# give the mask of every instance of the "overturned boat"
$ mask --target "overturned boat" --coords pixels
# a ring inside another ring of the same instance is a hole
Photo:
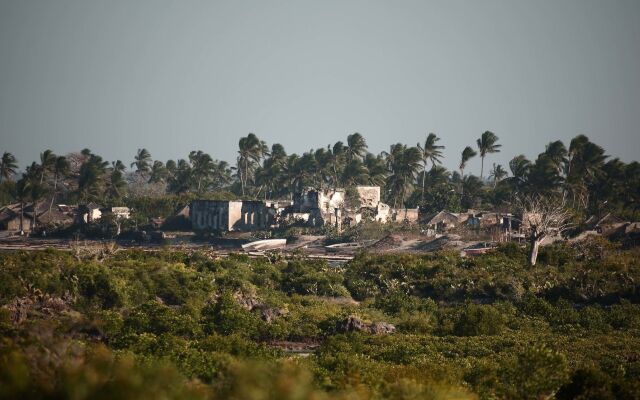
[[[256,252],[263,251],[284,249],[286,246],[286,239],[267,239],[265,240],[260,240],[248,243],[242,245],[243,250],[247,252]]]
[[[328,252],[336,252],[351,251],[355,251],[360,249],[364,246],[360,243],[353,242],[349,242],[347,243],[341,243],[325,246],[325,250]]]

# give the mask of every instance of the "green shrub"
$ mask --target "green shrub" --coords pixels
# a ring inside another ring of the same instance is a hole
[[[504,329],[505,319],[501,313],[493,306],[484,305],[466,304],[458,320],[455,325],[454,330],[455,334],[459,336],[497,335]]]

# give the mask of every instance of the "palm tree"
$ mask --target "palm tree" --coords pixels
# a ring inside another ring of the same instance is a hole
[[[40,164],[39,168],[40,176],[40,184],[43,183],[46,172],[50,170],[54,165],[56,161],[57,156],[51,150],[47,149],[42,153],[40,155]]]
[[[462,182],[463,188],[463,194],[461,198],[461,206],[464,208],[474,208],[476,205],[476,201],[481,193],[483,186],[482,182],[477,176],[473,175],[469,175],[464,177]]]
[[[393,199],[394,208],[397,208],[399,198],[400,200],[400,205],[403,206],[407,191],[411,189],[416,176],[421,167],[421,162],[422,158],[420,150],[416,147],[407,148],[406,145],[398,143],[390,147],[390,151],[383,153],[386,159],[390,175],[387,181],[387,191]]]
[[[0,184],[4,179],[8,180],[12,178],[16,172],[18,167],[16,157],[12,154],[8,152],[4,152],[0,160]]]
[[[52,167],[54,176],[53,188],[51,201],[49,207],[49,213],[51,213],[52,206],[54,203],[57,193],[57,187],[59,179],[67,174],[69,170],[70,166],[68,161],[65,156],[57,156],[54,162]]]
[[[521,154],[513,158],[509,163],[509,167],[511,171],[512,177],[507,179],[511,184],[513,190],[517,192],[521,191],[526,187],[528,179],[529,172],[531,167],[531,163],[525,156]]]
[[[568,152],[563,142],[559,140],[558,141],[550,142],[546,147],[544,154],[552,161],[559,173],[562,171],[563,167],[568,161]]]
[[[431,161],[432,167],[437,163],[440,164],[442,155],[441,149],[445,149],[445,146],[435,144],[440,140],[434,133],[429,133],[426,137],[425,142],[423,146],[418,142],[417,147],[420,151],[422,156],[423,165],[422,184],[421,201],[425,200],[424,199],[426,169],[428,161]]]
[[[146,174],[150,172],[151,168],[151,157],[150,152],[145,148],[141,148],[143,149],[138,149],[136,154],[134,158],[135,161],[131,163],[130,168],[136,167],[136,172],[140,174]]]
[[[351,135],[348,135],[347,140],[347,157],[349,161],[353,160],[355,158],[362,160],[366,153],[367,146],[366,142],[364,138],[361,134],[357,132]]]
[[[381,155],[375,156],[369,152],[365,157],[364,164],[368,172],[369,178],[369,184],[374,185],[380,186],[384,186],[386,179],[388,175],[388,171],[385,160]]]
[[[148,183],[160,183],[165,182],[168,176],[168,172],[163,162],[159,160],[155,160],[151,167],[150,171]]]
[[[540,194],[551,194],[561,187],[564,179],[560,174],[557,163],[549,156],[545,153],[542,153],[531,167],[528,174],[528,185],[533,192]]]
[[[480,178],[483,179],[483,173],[484,159],[487,154],[499,152],[501,145],[497,144],[498,138],[493,132],[489,131],[485,131],[477,141],[477,144],[481,158],[481,174]]]
[[[585,135],[580,135],[571,140],[568,154],[566,188],[572,196],[574,205],[579,197],[585,207],[588,202],[589,188],[597,179],[602,174],[602,170],[605,161],[608,157],[601,146],[593,143]]]
[[[124,164],[120,160],[116,160],[118,161],[112,162],[111,172],[109,177],[108,184],[106,192],[107,196],[113,199],[121,198],[126,187],[126,183],[123,174],[126,168]]]
[[[362,160],[358,158],[352,158],[347,164],[343,172],[341,179],[342,183],[347,187],[352,186],[368,183],[369,179],[369,172]]]
[[[237,167],[238,175],[241,185],[242,195],[245,196],[245,190],[251,177],[262,158],[268,155],[268,148],[265,142],[258,139],[256,135],[250,132],[247,137],[242,137],[239,141],[239,147],[237,161]]]
[[[332,184],[334,188],[341,186],[340,177],[344,168],[346,161],[348,149],[341,141],[337,141],[334,145],[331,151],[331,159],[330,159],[332,174]]]
[[[112,169],[115,171],[123,172],[126,170],[126,166],[124,164],[121,160],[116,160],[118,161],[112,162]]]
[[[78,177],[78,192],[82,201],[88,201],[100,198],[107,169],[109,162],[103,160],[102,157],[92,154],[90,154],[85,162],[81,165]]]
[[[23,232],[24,230],[24,210],[26,203],[30,200],[31,196],[31,181],[30,181],[25,174],[17,183],[15,192],[16,198],[20,204],[20,231]]]
[[[232,180],[232,176],[231,169],[228,163],[225,161],[213,160],[213,168],[211,172],[211,179],[210,186],[214,189],[220,189],[228,185]]]
[[[494,188],[496,187],[498,181],[500,181],[506,177],[507,177],[508,173],[507,172],[501,165],[493,163],[493,168],[489,176],[489,178],[493,178]]]
[[[460,175],[462,179],[464,176],[464,170],[466,167],[468,161],[473,157],[477,155],[477,153],[472,147],[468,146],[467,145],[462,152],[461,161],[459,168],[460,168]]]
[[[187,193],[192,185],[192,168],[189,162],[183,159],[179,159],[174,170],[172,165],[173,172],[169,180],[168,191],[177,194]]]
[[[330,149],[320,148],[313,152],[315,160],[315,176],[316,180],[315,185],[321,190],[325,189],[325,185],[328,185],[332,178],[332,165],[331,167],[332,155]]]
[[[260,184],[264,186],[265,193],[265,197],[270,196],[275,192],[284,193],[283,189],[285,178],[285,170],[287,162],[287,155],[284,147],[280,144],[277,143],[272,145],[269,157],[265,159],[263,167],[259,175]],[[258,181],[258,176],[256,178]]]

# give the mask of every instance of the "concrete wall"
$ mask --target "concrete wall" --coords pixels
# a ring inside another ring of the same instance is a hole
[[[419,221],[419,208],[413,209],[409,209],[405,208],[403,209],[394,209],[392,212],[392,220],[395,222],[400,222],[400,223],[404,222],[412,224],[417,224]]]
[[[190,209],[190,217],[193,229],[198,230],[204,230],[228,232],[229,231],[247,231],[268,229],[274,224],[274,215],[264,203],[260,201],[229,201],[207,200],[196,200],[192,202]]]
[[[376,208],[380,202],[380,186],[357,186],[356,189],[360,197],[361,207],[370,208]]]

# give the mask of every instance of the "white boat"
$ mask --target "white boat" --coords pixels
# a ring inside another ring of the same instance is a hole
[[[363,247],[362,244],[353,242],[354,243],[351,242],[347,243],[341,243],[325,246],[326,251],[331,252],[347,251],[352,250],[357,250]]]
[[[242,245],[243,250],[247,252],[261,251],[281,249],[284,249],[286,245],[286,239],[267,239],[265,240],[260,240],[248,243]]]

